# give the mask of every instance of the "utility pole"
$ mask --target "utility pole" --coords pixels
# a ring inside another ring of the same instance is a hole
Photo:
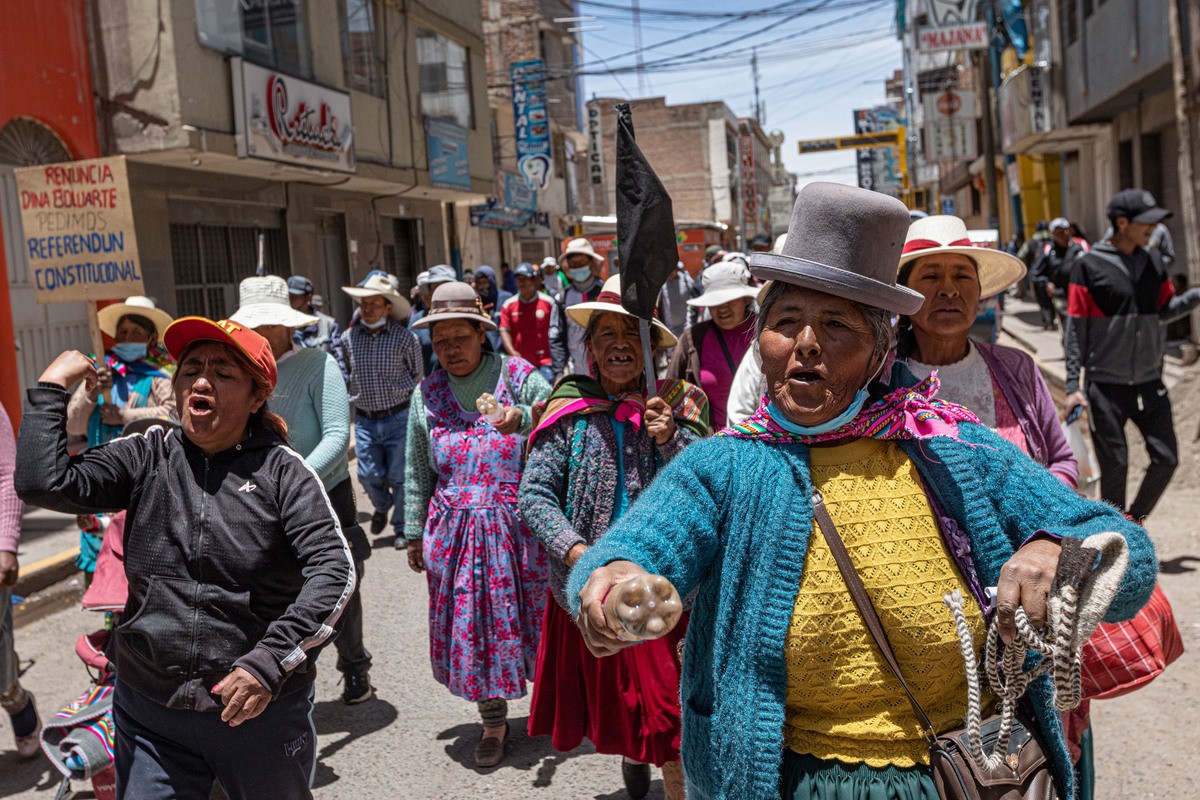
[[[975,51],[973,55],[980,80],[980,91],[982,111],[981,123],[984,154],[984,174],[986,198],[988,206],[988,228],[999,230],[999,206],[995,166],[996,155],[993,125],[993,114],[991,62],[987,51]]]
[[[1178,167],[1188,280],[1189,287],[1200,285],[1200,233],[1196,199],[1196,189],[1193,141],[1198,132],[1194,97],[1190,89],[1196,82],[1195,72],[1197,65],[1189,62],[1183,46],[1183,29],[1185,25],[1194,24],[1200,16],[1195,9],[1191,9],[1190,19],[1185,19],[1179,5],[1187,0],[1168,0],[1169,12],[1169,30],[1173,67],[1173,89],[1178,137]],[[1200,344],[1200,310],[1191,313],[1191,336],[1193,344]]]
[[[751,61],[753,85],[754,85],[754,115],[760,126],[764,123],[760,98],[760,88],[759,84],[760,74],[758,70],[757,49],[756,47],[752,49],[752,57]]]
[[[643,55],[642,35],[640,21],[640,0],[631,0],[631,11],[637,71],[639,96],[643,97],[647,96]]]

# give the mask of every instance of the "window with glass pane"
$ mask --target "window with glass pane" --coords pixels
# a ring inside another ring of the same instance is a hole
[[[195,0],[198,38],[202,44],[226,52],[236,53],[281,71],[307,77],[310,73],[305,18],[305,0]]]
[[[420,79],[420,110],[424,116],[448,121],[468,129],[473,128],[473,119],[468,56],[468,50],[456,42],[423,27],[416,27],[416,48]]]
[[[338,8],[344,73],[347,88],[377,95],[382,94],[379,65],[376,56],[377,52],[373,0],[339,0]]]

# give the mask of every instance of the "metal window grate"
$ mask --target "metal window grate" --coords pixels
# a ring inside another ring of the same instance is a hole
[[[170,224],[170,234],[176,293],[176,312],[178,316],[197,315],[217,319],[225,318],[236,308],[239,281],[255,274],[257,259],[257,240],[260,233],[264,235],[265,264],[269,274],[286,274],[288,261],[285,231],[241,226],[220,226],[189,224]]]

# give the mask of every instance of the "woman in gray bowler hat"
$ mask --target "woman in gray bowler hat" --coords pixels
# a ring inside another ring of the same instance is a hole
[[[768,393],[756,414],[677,455],[607,534],[580,558],[570,576],[566,593],[588,645],[597,656],[617,652],[634,638],[604,607],[628,602],[630,584],[662,590],[663,577],[694,601],[686,637],[681,684],[683,762],[689,800],[760,798],[864,800],[877,797],[929,800],[938,798],[922,726],[855,607],[815,515],[828,512],[863,583],[912,692],[938,733],[960,727],[968,708],[960,638],[942,597],[956,592],[965,599],[963,624],[981,645],[989,611],[987,587],[995,587],[998,626],[1003,642],[1013,642],[1018,605],[1041,628],[1063,539],[1116,530],[1128,542],[1129,564],[1106,618],[1127,620],[1146,601],[1154,585],[1158,562],[1145,532],[1108,506],[1083,499],[961,407],[938,399],[936,375],[919,382],[901,365],[889,371],[893,315],[916,313],[923,296],[896,283],[896,271],[909,223],[908,209],[892,197],[843,185],[814,183],[800,191],[782,253],[754,253],[750,260],[753,275],[769,281],[761,293],[757,337]],[[1046,675],[1025,696],[1063,798],[1074,796],[1074,775]],[[662,636],[673,625],[663,614],[644,626]]]

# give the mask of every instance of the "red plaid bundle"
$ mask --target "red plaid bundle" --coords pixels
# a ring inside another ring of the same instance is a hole
[[[1084,699],[1100,699],[1121,696],[1136,689],[1152,680],[1183,653],[1184,648],[1171,606],[1160,586],[1156,585],[1148,602],[1133,619],[1118,623],[1101,623],[1082,648],[1081,688]]]

